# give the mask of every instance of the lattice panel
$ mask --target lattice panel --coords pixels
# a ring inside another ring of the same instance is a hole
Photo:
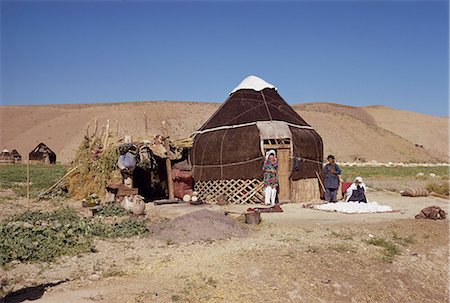
[[[199,197],[207,201],[214,200],[221,195],[224,195],[230,203],[235,204],[258,203],[264,201],[264,194],[263,189],[264,185],[263,181],[256,179],[233,179],[229,180],[219,180],[197,181],[195,184],[195,190],[199,193]]]

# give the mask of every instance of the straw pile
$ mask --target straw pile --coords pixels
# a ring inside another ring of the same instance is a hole
[[[67,183],[67,188],[70,195],[75,198],[83,198],[90,194],[95,193],[99,195],[103,195],[106,185],[110,183],[116,183],[121,181],[120,173],[117,169],[117,162],[119,154],[118,149],[114,146],[108,146],[96,160],[93,154],[94,150],[102,147],[100,139],[96,138],[89,138],[85,137],[76,154],[73,164],[78,167],[76,171],[69,176]]]

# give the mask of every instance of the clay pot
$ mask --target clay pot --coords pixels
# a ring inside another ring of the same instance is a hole
[[[134,195],[133,202],[132,211],[134,215],[140,215],[144,214],[145,210],[145,203],[142,197],[138,195],[136,195],[135,197]]]

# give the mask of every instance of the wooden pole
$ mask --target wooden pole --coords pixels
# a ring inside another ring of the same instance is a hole
[[[91,138],[95,137],[97,135],[98,125],[98,121],[96,117],[95,118],[94,124],[95,126],[94,131],[92,136]]]
[[[78,165],[77,165],[68,172],[55,183],[49,188],[39,195],[34,201],[38,201],[41,197],[49,192],[54,188],[67,177],[78,168]]]
[[[144,115],[145,123],[145,134],[148,135],[148,128],[147,117],[148,113],[146,111]]]
[[[320,176],[317,171],[315,173],[318,179],[322,189],[323,189],[324,193],[326,191],[322,181],[320,177]]]
[[[106,149],[108,143],[109,131],[109,122],[110,122],[108,118],[106,128],[106,133],[104,142],[103,149]]]
[[[31,202],[30,201],[30,171],[29,158],[28,156],[27,165],[27,203]]]
[[[166,162],[167,180],[169,195],[169,200],[173,200],[174,198],[174,191],[173,187],[174,187],[173,183],[171,167],[171,161],[169,155],[170,152],[169,139],[167,136],[164,141],[164,145],[166,149],[167,153]]]

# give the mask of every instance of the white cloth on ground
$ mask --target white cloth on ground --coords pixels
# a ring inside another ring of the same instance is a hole
[[[361,203],[357,202],[337,202],[335,203],[330,203],[318,205],[314,206],[314,209],[322,210],[327,211],[333,211],[345,213],[370,213],[387,212],[391,212],[394,210],[390,206],[386,205],[380,205],[376,202]]]

